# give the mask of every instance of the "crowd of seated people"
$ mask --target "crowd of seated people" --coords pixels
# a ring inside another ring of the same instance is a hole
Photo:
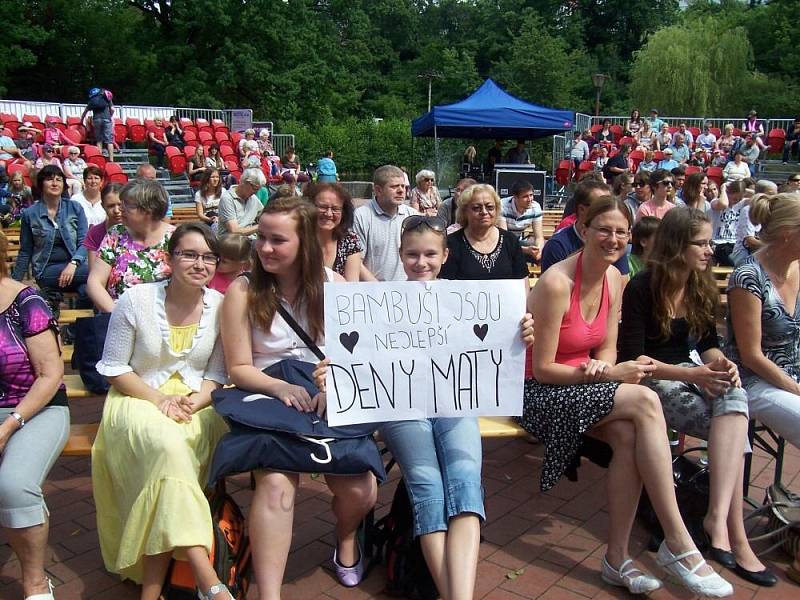
[[[74,290],[101,312],[112,313],[108,343],[98,370],[111,381],[92,464],[101,548],[107,569],[142,584],[142,598],[158,598],[172,553],[190,562],[202,598],[221,600],[231,596],[209,567],[210,515],[202,490],[214,446],[227,428],[210,405],[210,392],[226,383],[274,396],[303,411],[324,411],[324,391],[317,397],[262,371],[284,358],[317,359],[294,337],[277,306],[289,310],[324,348],[323,281],[527,278],[529,262],[541,262],[544,273],[530,295],[520,334],[533,351],[533,377],[526,381],[521,425],[544,442],[547,449],[540,487],[547,490],[562,477],[584,435],[613,447],[608,502],[611,526],[601,567],[602,580],[640,594],[656,590],[662,582],[633,564],[627,547],[636,499],[645,487],[666,533],[656,563],[696,593],[726,597],[733,587],[704,561],[682,522],[672,484],[666,426],[709,440],[712,500],[705,522],[713,559],[753,584],[774,586],[775,576],[751,551],[742,526],[741,482],[748,416],[756,417],[797,446],[800,423],[790,407],[800,393],[800,364],[794,364],[794,303],[782,301],[800,296],[797,266],[800,224],[800,178],[788,181],[785,194],[752,179],[744,155],[760,149],[757,123],[751,123],[747,139],[733,142],[733,165],[744,164],[749,172],[717,186],[703,171],[686,174],[691,161],[720,154],[709,127],[696,137],[685,126],[673,132],[654,115],[644,120],[634,110],[624,132],[634,138],[578,184],[572,210],[550,241],[542,235],[542,212],[530,186],[518,181],[504,200],[489,186],[462,179],[457,197],[442,203],[432,171],[420,170],[410,194],[401,169],[381,166],[374,175],[375,198],[356,209],[344,188],[332,182],[307,186],[304,199],[295,194],[302,172],[292,148],[281,163],[288,194],[265,203],[259,196],[273,172],[270,137],[248,132],[240,146],[245,167],[236,185],[226,187],[219,148],[207,157],[199,144],[190,162],[200,184],[195,200],[199,223],[176,228],[165,221],[169,199],[160,183],[137,178],[124,186],[105,181],[101,170],[67,151],[65,162],[43,164],[36,177],[37,203],[18,176],[7,189],[21,221],[20,248],[12,279],[23,280],[30,269],[45,301],[0,272],[0,284],[9,286],[8,302],[29,303],[40,312],[19,324],[22,350],[45,383],[18,392],[0,432],[1,445],[28,422],[45,424],[45,408],[58,407],[61,373],[36,358],[41,353],[56,354],[53,314],[64,291]],[[439,590],[448,598],[470,598],[475,584],[480,524],[486,519],[480,489],[480,440],[476,422],[438,423],[433,419],[382,430],[406,477],[414,515],[414,529]],[[297,476],[259,469],[250,521],[255,573],[262,598],[279,597],[291,538]],[[375,503],[377,480],[367,473],[329,478],[337,536],[332,565],[342,586],[359,585],[365,560],[356,535],[358,524]],[[26,501],[44,516],[21,525],[6,508],[10,495],[0,492],[0,523],[19,556],[26,541],[14,528],[35,528],[38,547],[46,545],[47,519],[40,487],[52,463],[44,462],[27,476],[39,479]],[[724,265],[732,254],[738,267],[731,278],[728,338],[721,346],[713,325],[719,298],[710,271],[712,260]],[[455,490],[440,444],[454,434],[467,457],[458,510],[430,510]],[[25,594],[47,594],[48,583],[38,555],[21,556]],[[594,149],[576,132],[580,153],[607,152],[616,141],[609,121],[595,133]],[[641,137],[655,131],[647,151],[664,151],[652,169],[632,169],[631,152],[642,150]],[[170,120],[169,134],[154,132],[151,144],[176,145],[184,136],[178,120]],[[5,454],[0,457],[0,484],[17,475]],[[690,350],[698,350],[704,365],[689,364]],[[63,426],[48,443],[63,446]],[[616,314],[622,314],[618,363]],[[143,494],[163,496],[163,502],[144,502]],[[73,178],[81,185],[71,199],[68,188]],[[193,342],[200,330],[210,333],[200,345]],[[779,305],[789,317],[774,318]],[[632,232],[635,254],[627,256]],[[175,461],[154,460],[167,452]]]

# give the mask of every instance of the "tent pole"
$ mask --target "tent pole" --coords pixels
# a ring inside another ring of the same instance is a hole
[[[434,125],[435,150],[435,154],[436,176],[437,180],[441,185],[441,175],[442,177],[439,161],[439,142],[436,125]]]

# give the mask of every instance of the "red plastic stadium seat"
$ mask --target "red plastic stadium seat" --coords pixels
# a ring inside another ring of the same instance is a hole
[[[199,118],[194,121],[199,133],[205,131],[213,136],[213,128],[207,120],[202,118]]]
[[[172,174],[177,175],[183,173],[186,169],[187,160],[179,148],[172,146],[167,146],[165,152],[167,159],[168,168]]]
[[[145,141],[147,136],[146,135],[147,130],[140,120],[135,118],[129,118],[125,120],[128,127],[128,136],[131,141],[137,143],[141,143]]]
[[[128,130],[127,126],[122,120],[118,118],[113,118],[114,128],[114,139],[117,144],[122,145],[126,140],[128,136]]]
[[[228,142],[230,139],[228,132],[220,130],[216,130],[214,134],[214,138],[218,144],[222,144],[224,142]]]
[[[4,135],[12,138],[13,139],[17,139],[18,133],[18,125],[15,123],[10,121],[4,124]]]
[[[233,148],[232,144],[228,141],[224,141],[219,144],[220,152],[224,160],[231,156],[235,161],[236,155],[235,151]]]
[[[212,133],[203,129],[201,129],[198,134],[199,141],[204,145],[212,143],[214,142],[214,138]]]
[[[622,126],[618,125],[611,125],[609,129],[612,134],[613,141],[616,143],[619,143],[619,140],[623,137],[624,131]]]
[[[668,128],[669,133],[674,135],[679,129],[677,126],[672,126]]]
[[[664,159],[664,153],[661,151],[658,151],[654,152],[654,159],[656,162],[660,161]]]
[[[594,163],[590,161],[582,161],[578,167],[578,173],[577,178],[580,179],[590,172],[594,171]]]
[[[637,146],[636,145],[636,140],[634,137],[628,136],[623,136],[619,141],[619,146],[627,144],[633,147]]]
[[[723,169],[720,167],[711,166],[706,169],[706,174],[709,180],[715,182],[720,188],[723,181]]]
[[[194,154],[196,146],[192,145],[186,145],[183,151],[184,155],[188,161]]]
[[[106,181],[121,183],[127,183],[128,179],[127,175],[124,173],[120,164],[113,162],[108,162],[105,166]]]
[[[70,131],[75,133],[78,137],[80,139],[80,143],[84,143],[86,140],[87,131],[85,126],[81,124],[70,124],[67,129],[65,133]]]
[[[592,134],[593,135],[597,134],[603,128],[601,123],[595,123],[590,129],[590,130]]]
[[[22,122],[28,121],[34,124],[38,123],[42,123],[41,119],[38,115],[32,114],[24,114],[22,118]]]
[[[769,152],[774,153],[782,153],[785,144],[786,130],[776,128],[769,131],[768,136],[768,140]]]
[[[73,129],[68,129],[62,132],[62,136],[71,144],[77,146],[82,144],[83,140],[80,132]]]
[[[722,137],[721,136],[721,129],[717,127],[711,127],[709,130],[710,132],[714,134],[716,138]]]
[[[695,140],[701,133],[701,132],[700,128],[696,127],[688,127],[688,130],[692,135]]]
[[[241,133],[237,132],[231,132],[230,137],[233,146],[236,151],[238,152],[238,148],[240,140],[244,137]]]
[[[151,129],[156,127],[154,118],[146,118],[144,122],[145,127],[148,131]]]
[[[182,129],[184,129],[187,127],[194,127],[194,125],[191,119],[184,117],[183,117],[178,120]]]
[[[101,151],[95,146],[91,145],[87,145],[83,147],[85,159],[87,163],[96,165],[103,170],[106,166],[107,161],[103,156]]]
[[[740,128],[736,127],[734,127],[733,130],[733,135],[739,137],[742,135],[742,131]]]
[[[702,172],[703,170],[701,167],[692,165],[690,165],[685,167],[685,175],[687,176],[692,174]]]
[[[68,126],[82,124],[82,122],[79,116],[68,116],[66,122]]]
[[[629,155],[629,159],[632,164],[632,169],[634,173],[638,170],[639,164],[643,161],[644,157],[644,152],[640,150],[632,150]]]
[[[184,141],[188,144],[197,142],[198,139],[197,132],[192,130],[184,129]]]
[[[562,186],[567,186],[570,181],[570,173],[572,166],[572,161],[567,159],[565,160],[561,160],[555,174],[555,179],[558,184]]]

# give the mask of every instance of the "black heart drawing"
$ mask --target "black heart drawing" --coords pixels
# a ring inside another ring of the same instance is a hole
[[[482,341],[484,340],[488,332],[488,324],[479,325],[475,324],[473,327],[473,331],[476,336]]]
[[[339,340],[343,347],[349,351],[352,355],[354,348],[358,342],[359,338],[358,332],[354,331],[350,333],[340,333]]]

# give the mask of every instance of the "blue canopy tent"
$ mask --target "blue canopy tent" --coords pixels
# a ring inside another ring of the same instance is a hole
[[[412,122],[412,137],[466,138],[481,139],[493,138],[516,139],[534,139],[564,132],[572,129],[575,119],[575,112],[550,108],[529,103],[511,95],[501,88],[492,79],[487,79],[470,97],[452,104],[437,106]]]
[[[438,141],[435,145],[437,173],[439,171],[438,138],[497,139],[534,139],[561,133],[572,129],[575,121],[575,112],[550,108],[526,102],[506,92],[491,79],[487,79],[474,93],[465,99],[452,104],[436,106],[427,113],[412,121],[412,137],[433,137]]]

